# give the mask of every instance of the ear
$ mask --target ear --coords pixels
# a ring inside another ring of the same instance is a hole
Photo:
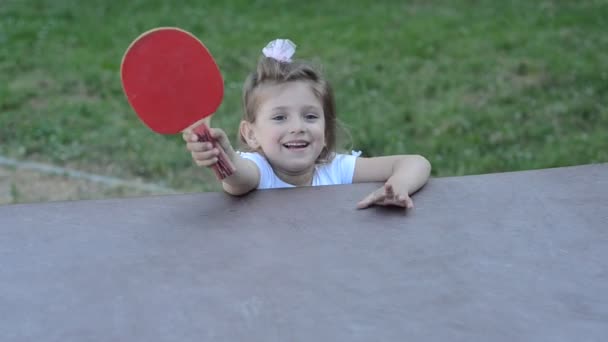
[[[240,122],[239,131],[242,138],[246,141],[247,145],[252,149],[258,149],[260,146],[256,138],[255,131],[253,125],[249,122],[244,120]]]

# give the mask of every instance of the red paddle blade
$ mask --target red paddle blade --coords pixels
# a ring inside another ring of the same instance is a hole
[[[144,33],[133,42],[124,55],[121,67],[121,76],[123,89],[130,104],[141,120],[153,131],[164,134],[174,134],[182,131],[196,122],[214,113],[222,102],[224,88],[222,76],[210,53],[198,39],[188,32],[175,28],[159,28]]]

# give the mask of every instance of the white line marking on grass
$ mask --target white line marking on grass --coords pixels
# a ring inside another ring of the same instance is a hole
[[[51,174],[99,183],[112,187],[124,186],[125,187],[134,188],[147,191],[160,192],[175,194],[177,193],[175,190],[159,185],[126,180],[80,171],[73,169],[65,168],[36,162],[26,161],[21,161],[0,156],[0,165],[10,166],[21,169],[31,170],[47,174]]]

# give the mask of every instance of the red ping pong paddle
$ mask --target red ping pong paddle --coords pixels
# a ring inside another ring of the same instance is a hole
[[[123,88],[129,103],[142,122],[152,130],[161,134],[175,134],[191,128],[201,141],[211,142],[220,152],[217,163],[212,168],[220,181],[234,173],[235,168],[223,149],[210,135],[208,128],[210,117],[220,105],[223,97],[223,80],[217,64],[203,43],[190,33],[180,29],[168,27],[150,30],[137,37],[126,50],[121,66],[121,76]]]

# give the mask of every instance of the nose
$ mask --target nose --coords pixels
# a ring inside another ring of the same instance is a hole
[[[293,134],[297,133],[304,132],[304,123],[302,119],[303,118],[297,117],[292,120],[290,128],[290,133],[294,133]]]

